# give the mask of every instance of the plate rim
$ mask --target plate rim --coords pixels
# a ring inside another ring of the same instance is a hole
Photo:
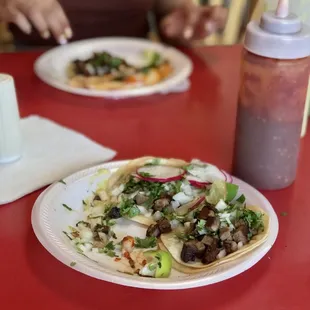
[[[33,67],[35,73],[38,78],[46,84],[50,86],[68,93],[84,96],[93,97],[110,98],[114,99],[121,98],[128,98],[140,96],[146,96],[158,93],[168,88],[176,86],[190,76],[193,71],[193,64],[190,58],[184,53],[172,46],[162,43],[154,42],[146,39],[133,37],[132,38],[124,37],[99,37],[76,41],[62,46],[58,46],[46,51],[35,60]],[[134,42],[141,44],[147,44],[157,46],[163,49],[172,51],[182,57],[186,62],[180,73],[172,78],[168,78],[154,85],[141,87],[127,90],[107,91],[89,90],[81,88],[74,88],[58,81],[47,77],[42,73],[40,67],[42,62],[51,55],[56,52],[66,49],[66,47],[81,46],[85,45],[86,43],[101,42],[101,41],[105,42],[122,41],[134,44]]]
[[[31,222],[34,233],[41,244],[53,257],[68,267],[83,274],[103,281],[126,286],[145,289],[168,290],[181,290],[205,286],[221,282],[234,277],[246,271],[255,265],[267,254],[274,244],[277,238],[279,229],[279,224],[277,215],[267,198],[252,186],[237,178],[233,177],[237,182],[240,182],[255,191],[269,206],[271,213],[269,213],[270,221],[274,219],[273,228],[274,232],[272,236],[270,229],[270,234],[265,242],[257,248],[257,251],[253,253],[251,259],[242,262],[242,269],[239,263],[228,271],[223,271],[221,275],[217,273],[200,279],[183,279],[180,281],[173,282],[157,280],[148,282],[141,281],[141,278],[130,276],[126,277],[121,272],[120,275],[109,274],[102,271],[94,270],[93,268],[82,263],[77,263],[74,267],[70,267],[70,263],[77,260],[66,253],[62,251],[54,244],[46,238],[44,230],[41,226],[40,213],[41,201],[59,182],[53,183],[40,194],[36,200],[32,209],[31,216]],[[126,164],[130,160],[118,160],[107,162],[78,171],[70,175],[63,179],[66,183],[70,185],[70,178],[74,179],[77,175],[84,174],[71,183],[76,182],[85,177],[93,174],[100,169],[105,168],[106,165],[112,165],[116,168]],[[269,243],[267,245],[267,239],[270,239]],[[219,279],[213,279],[217,277]]]

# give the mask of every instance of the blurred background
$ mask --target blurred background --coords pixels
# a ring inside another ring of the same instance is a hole
[[[222,32],[207,38],[201,42],[197,42],[197,44],[212,45],[229,45],[242,42],[246,24],[250,20],[259,19],[264,10],[275,9],[278,0],[198,0],[192,0],[198,5],[222,5],[229,8],[229,18],[225,30]],[[0,26],[0,52],[7,52],[18,51],[18,48],[14,44],[14,38],[10,32],[7,25],[2,23]],[[304,21],[310,23],[310,0],[295,0],[291,2],[291,10],[301,16]],[[155,19],[149,18],[150,28],[150,37],[152,38],[156,37],[152,31],[152,29],[157,29],[152,24]]]
[[[227,45],[236,44],[242,42],[246,24],[251,20],[255,19],[258,20],[265,9],[266,10],[275,9],[278,0],[199,0],[192,0],[198,5],[222,5],[229,8],[229,18],[225,30],[222,32],[207,38],[201,42],[197,42],[197,44],[212,45]],[[2,23],[0,26],[0,52],[10,52],[19,50],[14,44],[14,38],[10,32],[7,25]],[[291,2],[291,11],[301,16],[304,21],[310,24],[310,0],[295,0]],[[151,18],[149,19],[150,29],[156,29],[152,23],[155,20]],[[155,38],[154,33],[150,32],[150,38]]]

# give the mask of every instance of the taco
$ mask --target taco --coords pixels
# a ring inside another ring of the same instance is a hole
[[[105,190],[105,196],[108,196],[111,202],[118,205],[121,210],[136,210],[127,213],[132,220],[148,226],[155,225],[158,221],[161,231],[167,232],[179,224],[178,218],[184,216],[194,209],[199,207],[204,200],[209,187],[214,180],[224,179],[225,175],[215,166],[203,163],[196,160],[189,163],[183,160],[177,159],[168,159],[149,157],[143,157],[131,161],[126,165],[119,169],[108,179]],[[149,228],[156,230],[157,226]]]
[[[268,236],[269,226],[269,217],[263,210],[257,207],[242,205],[238,204],[227,204],[227,208],[219,211],[211,205],[204,206],[195,216],[196,223],[189,229],[184,228],[184,226],[177,231],[166,234],[162,234],[160,237],[162,243],[161,248],[169,251],[174,260],[173,267],[179,271],[186,273],[194,273],[232,261],[248,253],[264,243]]]
[[[163,58],[160,54],[154,51],[145,51],[144,56],[146,63],[143,67],[137,67],[129,63],[124,59],[104,51],[103,52],[95,53],[90,57],[84,60],[78,59],[75,60],[70,63],[67,68],[68,84],[73,87],[78,88],[84,88],[98,90],[114,90],[129,89],[157,84],[172,74],[173,68],[169,60]]]

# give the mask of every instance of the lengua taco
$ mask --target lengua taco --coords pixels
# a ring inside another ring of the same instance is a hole
[[[108,220],[124,217],[148,226],[146,237],[157,237],[161,248],[169,251],[174,260],[173,264],[174,268],[185,273],[193,273],[216,265],[225,263],[247,253],[262,244],[266,239],[268,234],[269,218],[265,212],[257,207],[247,207],[245,196],[239,193],[238,185],[229,183],[230,179],[217,167],[195,160],[190,163],[177,159],[165,159],[150,157],[143,157],[130,162],[116,171],[108,180],[105,187],[97,192],[92,204],[99,200],[107,206],[105,213]]]

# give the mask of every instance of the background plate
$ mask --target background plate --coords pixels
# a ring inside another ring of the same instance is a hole
[[[109,261],[99,264],[77,253],[76,251],[62,231],[67,230],[68,225],[74,226],[77,221],[83,218],[83,211],[82,200],[88,197],[92,190],[96,189],[97,183],[107,178],[110,175],[97,172],[104,168],[109,169],[116,169],[128,162],[126,161],[118,161],[104,164],[78,172],[70,176],[65,179],[66,185],[62,183],[56,183],[52,185],[40,195],[35,204],[32,211],[32,226],[37,237],[43,246],[56,258],[63,263],[69,266],[71,262],[76,262],[74,269],[95,278],[127,286],[151,289],[183,289],[208,285],[222,281],[235,276],[245,271],[254,265],[270,250],[276,239],[278,232],[278,219],[271,205],[265,197],[252,187],[242,181],[234,178],[234,183],[240,186],[240,191],[246,194],[248,204],[258,205],[268,213],[270,217],[270,233],[265,243],[246,255],[235,260],[235,261],[212,268],[207,271],[203,271],[199,274],[189,275],[173,271],[170,278],[166,279],[153,279],[127,275],[117,272]],[[146,229],[138,224],[128,221],[129,229],[134,230],[138,235]],[[61,205],[64,203],[71,207],[74,211],[69,211]]]
[[[99,38],[80,41],[54,48],[40,56],[36,61],[34,67],[35,72],[39,78],[49,85],[67,92],[87,96],[119,98],[148,95],[156,93],[164,92],[176,86],[188,78],[192,71],[192,64],[191,60],[177,49],[147,40],[131,38]],[[67,84],[67,79],[66,68],[71,61],[78,58],[84,59],[90,57],[93,52],[107,51],[117,56],[125,58],[129,63],[141,65],[143,60],[141,53],[147,49],[151,49],[160,53],[169,60],[174,68],[174,72],[168,78],[157,84],[150,86],[146,86],[133,89],[124,90],[104,91],[73,88]]]

